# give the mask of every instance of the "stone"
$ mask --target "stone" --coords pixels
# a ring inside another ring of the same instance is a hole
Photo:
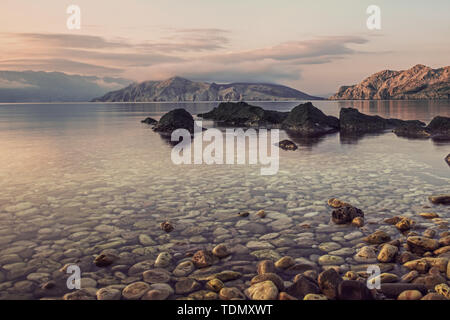
[[[162,222],[160,225],[161,229],[167,233],[169,233],[173,231],[174,229],[173,225],[171,223],[166,221],[167,222]]]
[[[427,132],[429,132],[432,138],[436,140],[450,140],[450,117],[439,116],[435,116],[431,121],[426,128]]]
[[[250,241],[245,245],[250,249],[258,250],[261,249],[271,249],[275,247],[270,243],[266,241],[252,241],[254,240]]]
[[[291,257],[289,256],[285,256],[275,262],[275,267],[281,269],[286,269],[294,265],[295,264],[295,260]]]
[[[426,129],[427,128],[422,125],[414,123],[409,123],[411,124],[406,124],[396,128],[393,131],[396,135],[400,137],[404,137],[412,139],[426,139],[430,137],[431,136],[429,132],[428,133]]]
[[[182,279],[178,281],[175,285],[175,293],[178,294],[185,294],[190,293],[194,291],[199,290],[201,286],[198,282],[193,279],[189,278],[182,278]]]
[[[278,147],[282,149],[282,150],[289,151],[294,151],[298,149],[298,146],[293,142],[289,140],[283,140],[278,143]]]
[[[212,254],[204,250],[199,250],[193,255],[192,260],[192,261],[197,268],[203,268],[208,267],[212,265],[214,261]]]
[[[243,217],[247,217],[251,214],[247,211],[242,211],[244,212],[238,212],[238,216]]]
[[[398,295],[397,300],[420,300],[423,296],[421,292],[417,290],[405,290]]]
[[[154,264],[156,268],[164,268],[168,267],[171,263],[172,257],[170,253],[166,252],[161,252],[157,257]]]
[[[85,289],[80,289],[66,294],[63,296],[63,300],[95,300],[95,296],[93,296],[90,292]]]
[[[262,260],[264,261],[260,261],[257,266],[257,273],[261,275],[261,274],[268,273],[275,273],[275,266],[273,261],[269,260]]]
[[[215,278],[220,280],[224,282],[231,281],[238,279],[242,277],[242,274],[239,272],[227,270],[226,270],[219,273],[213,275],[211,278]]]
[[[307,294],[304,298],[303,300],[328,300],[326,295],[318,294]]]
[[[151,289],[145,293],[142,297],[141,300],[147,300],[156,301],[165,300],[169,297],[169,293],[167,291],[163,291],[155,289]]]
[[[326,242],[319,245],[319,249],[326,252],[334,251],[339,249],[343,247],[338,243],[334,242]]]
[[[328,205],[333,208],[339,208],[349,206],[351,205],[347,203],[340,200],[336,198],[330,198],[327,202]]]
[[[430,219],[439,218],[439,215],[433,212],[425,212],[423,213],[419,213],[420,216],[426,219]]]
[[[450,252],[450,246],[445,246],[440,248],[439,248],[434,251],[433,253],[436,255],[440,255],[445,253]]]
[[[319,288],[318,286],[313,279],[310,278],[303,275],[298,275],[295,280],[293,284],[286,289],[286,291],[289,295],[293,296],[298,299],[303,299],[306,295],[310,293],[319,294],[321,293]]]
[[[437,293],[432,292],[427,294],[420,300],[449,300],[443,296],[442,295]]]
[[[364,226],[364,218],[360,217],[357,217],[353,219],[351,223],[353,225],[360,228]]]
[[[237,288],[233,287],[225,287],[220,290],[219,295],[220,299],[225,300],[239,299],[241,300],[245,299],[245,295]]]
[[[284,291],[284,282],[282,278],[276,274],[274,273],[263,273],[265,274],[258,275],[252,278],[250,283],[252,285],[260,282],[269,281],[273,282],[275,284],[279,291]]]
[[[371,244],[380,244],[391,241],[391,237],[385,232],[381,230],[378,230],[376,231],[365,238],[363,240],[368,243]]]
[[[388,224],[393,225],[397,224],[402,218],[403,217],[396,216],[389,218],[388,218],[383,221]]]
[[[112,264],[118,259],[115,255],[109,254],[101,254],[96,257],[95,258],[93,262],[97,267],[106,267]]]
[[[138,239],[141,245],[142,244],[144,246],[150,246],[155,245],[155,241],[151,239],[148,235],[142,234],[140,235],[139,235]]]
[[[422,254],[426,252],[427,251],[433,251],[439,247],[439,242],[436,240],[425,237],[417,236],[411,236],[407,238],[407,243],[409,250],[410,251],[414,253]]]
[[[378,255],[377,259],[381,262],[386,262],[384,263],[392,262],[397,254],[398,252],[398,247],[388,244],[384,244],[381,249]]]
[[[220,292],[220,291],[224,286],[223,282],[220,280],[215,278],[210,280],[205,284],[206,289],[216,292]]]
[[[427,288],[423,285],[422,284],[404,283],[383,283],[379,286],[381,286],[381,292],[387,297],[392,299],[396,299],[401,293],[407,290],[416,290],[424,294],[427,292]]]
[[[364,218],[364,214],[363,211],[355,207],[349,206],[344,206],[346,207],[341,207],[332,211],[332,221],[336,224],[347,224],[352,222],[356,217],[360,217]]]
[[[413,281],[413,280],[419,276],[419,272],[415,270],[413,270],[409,272],[401,277],[401,282],[405,283],[409,283]]]
[[[108,287],[106,287],[98,290],[96,294],[97,298],[97,300],[120,300],[120,299],[122,295],[120,291],[120,290]]]
[[[433,203],[434,204],[438,204],[449,205],[450,203],[450,194],[441,194],[437,195],[433,195],[428,197],[429,201]]]
[[[449,246],[450,244],[450,235],[448,236],[446,236],[439,239],[439,245],[442,247]]]
[[[170,281],[171,277],[168,271],[167,271],[163,269],[151,269],[153,270],[148,270],[143,273],[143,280],[148,283],[166,283]]]
[[[449,154],[444,158],[446,159],[444,159],[446,163],[450,166],[450,154]]]
[[[414,224],[414,222],[413,220],[409,218],[403,217],[395,226],[398,230],[403,232],[404,231],[410,230]]]
[[[226,257],[230,255],[230,253],[226,245],[222,244],[220,244],[213,248],[212,253],[214,255],[220,258],[222,258]]]
[[[157,122],[159,122],[154,119],[150,117],[147,117],[147,118],[141,121],[141,123],[150,124],[148,125],[153,125],[157,123]]]
[[[338,287],[339,285],[343,280],[340,276],[334,269],[331,268],[319,274],[318,279],[318,284],[320,289],[325,296],[329,299],[336,299],[338,292]]]
[[[266,214],[264,210],[261,210],[257,211],[255,215],[261,218],[265,218],[266,216]]]
[[[441,284],[436,285],[434,289],[437,293],[443,296],[448,299],[450,299],[450,290],[449,286],[445,283],[441,283]]]
[[[178,109],[174,109],[163,115],[156,125],[152,128],[155,132],[166,133],[171,134],[175,130],[180,129],[184,129],[188,130],[192,134],[194,131],[194,120],[191,114],[184,109],[180,108]]]
[[[354,257],[354,259],[355,261],[365,263],[376,262],[377,258],[377,256],[374,249],[373,248],[368,246],[365,246],[361,248]]]
[[[274,300],[278,298],[278,294],[279,292],[277,287],[272,281],[268,280],[267,281],[259,282],[252,285],[248,290],[248,294],[251,300]]]
[[[340,265],[344,263],[345,261],[342,257],[338,256],[328,255],[329,254],[319,257],[318,263],[321,265]]]
[[[130,284],[123,289],[122,294],[123,298],[129,300],[139,300],[146,292],[150,290],[150,286],[148,283],[144,282],[137,282]]]
[[[192,261],[184,261],[177,265],[173,271],[173,274],[178,277],[184,277],[190,274],[194,271],[195,267]]]
[[[280,292],[279,295],[278,299],[281,300],[298,300],[298,299],[292,296],[285,292]]]
[[[367,287],[366,283],[361,282],[356,280],[343,280],[338,287],[338,293],[337,295],[339,300],[373,300],[373,296]]]

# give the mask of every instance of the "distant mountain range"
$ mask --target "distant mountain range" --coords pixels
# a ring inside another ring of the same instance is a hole
[[[450,66],[437,69],[418,64],[410,69],[402,71],[385,70],[374,74],[367,78],[357,85],[349,86],[342,86],[337,93],[329,98],[333,100],[351,100],[356,99],[363,100],[374,99],[372,100],[383,99],[450,99]]]
[[[131,83],[130,80],[119,78],[72,75],[59,72],[25,71],[21,72],[11,71],[0,71],[0,102],[74,102],[89,101],[94,97],[102,95],[110,91],[121,88]]]
[[[162,81],[147,81],[140,83],[134,83],[123,89],[110,92],[99,98],[94,99],[95,102],[134,102],[157,101],[261,101],[305,100],[319,100],[323,98],[312,96],[300,91],[282,85],[257,83],[241,83],[221,84],[202,82],[197,82],[179,77],[175,77]]]

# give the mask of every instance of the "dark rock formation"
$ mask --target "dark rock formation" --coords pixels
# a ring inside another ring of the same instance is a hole
[[[420,125],[414,124],[407,124],[399,127],[393,130],[393,131],[397,136],[404,137],[412,139],[427,139],[431,136],[430,135],[429,131],[428,133],[425,127]]]
[[[450,203],[450,194],[440,194],[438,195],[433,195],[428,197],[429,201],[435,204],[442,204],[449,205]]]
[[[386,119],[379,116],[372,116],[361,113],[356,109],[352,108],[342,108],[340,112],[340,129],[341,133],[354,134],[383,131],[383,130],[396,128],[401,126],[410,125],[424,126],[426,124],[416,120],[408,121],[401,120],[397,119]]]
[[[169,112],[162,116],[160,120],[153,129],[154,131],[162,133],[171,134],[174,130],[179,129],[185,129],[192,133],[194,132],[194,120],[191,114],[184,109],[176,109]]]
[[[342,86],[337,93],[329,98],[333,100],[350,100],[355,99],[359,100],[364,99],[370,100],[385,99],[450,99],[450,82],[449,80],[450,70],[449,66],[437,69],[432,69],[423,65],[417,65],[408,70],[400,71],[385,70],[372,75],[364,80],[359,84],[351,86]]]
[[[198,114],[198,116],[207,119],[216,121],[225,124],[235,126],[263,126],[278,127],[286,118],[288,114],[287,112],[282,112],[267,110],[265,110],[260,107],[250,105],[245,102],[240,102],[236,103],[230,102],[219,103],[219,106],[215,108],[211,111],[203,114]]]
[[[433,139],[442,140],[450,140],[450,117],[435,116],[432,120],[428,125],[426,129],[430,134]]]
[[[312,105],[309,101],[308,103],[298,105],[292,110],[282,124],[282,128],[297,135],[312,136],[319,136],[328,133],[337,131],[339,128],[339,120],[332,116],[327,116],[320,110]]]
[[[295,281],[291,286],[286,289],[286,292],[290,295],[299,299],[303,299],[305,295],[310,294],[308,293],[319,294],[320,290],[318,286],[314,280],[308,277],[303,275],[298,275],[300,276],[297,276]]]
[[[278,145],[281,149],[288,151],[294,151],[298,149],[297,145],[293,142],[289,140],[283,140],[279,142]]]
[[[150,117],[147,117],[147,118],[141,121],[141,123],[150,124],[148,125],[153,125],[157,123],[157,122],[159,122],[154,119]]]
[[[351,206],[344,206],[332,211],[332,221],[337,224],[344,224],[351,223],[356,217],[360,217],[364,218],[364,214],[363,211],[355,207]]]

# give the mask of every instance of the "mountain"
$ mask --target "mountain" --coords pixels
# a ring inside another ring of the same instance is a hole
[[[110,102],[132,102],[155,101],[239,101],[244,100],[248,101],[277,100],[318,100],[323,98],[311,96],[302,92],[285,86],[274,84],[252,83],[241,83],[221,84],[201,82],[196,82],[179,77],[174,77],[163,81],[148,81],[140,83],[134,83],[123,89],[116,91],[110,92],[102,97],[94,99],[93,101]]]
[[[22,72],[10,71],[0,71],[0,102],[74,102],[89,101],[95,97],[105,94],[109,91],[121,88],[132,81],[124,79],[106,77],[102,78],[94,76],[69,75],[61,72],[24,71]]]
[[[364,80],[359,84],[351,86],[342,86],[337,93],[329,98],[333,100],[348,100],[359,99],[361,100],[372,99],[376,100],[381,99],[450,99],[450,66],[435,69],[419,64],[408,70],[399,71],[385,70],[372,75]]]

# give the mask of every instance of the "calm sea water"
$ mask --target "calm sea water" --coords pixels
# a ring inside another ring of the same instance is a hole
[[[314,140],[296,140],[301,147],[295,152],[280,151],[280,172],[273,176],[260,176],[258,166],[197,165],[177,166],[171,162],[169,145],[140,120],[150,116],[157,118],[169,110],[182,107],[195,114],[211,110],[217,103],[145,103],[135,104],[0,104],[0,260],[0,298],[16,297],[33,298],[33,290],[25,290],[18,281],[38,281],[52,279],[54,271],[70,261],[89,261],[104,248],[112,248],[128,257],[127,266],[154,256],[160,251],[169,250],[175,255],[189,247],[212,245],[221,242],[243,246],[267,233],[283,233],[286,240],[278,245],[274,241],[266,247],[248,247],[252,250],[269,249],[307,258],[310,253],[300,253],[297,226],[304,222],[318,229],[328,226],[330,211],[326,204],[328,197],[339,197],[362,208],[368,218],[376,221],[397,214],[414,215],[428,205],[427,196],[433,193],[450,192],[450,168],[443,159],[450,151],[450,144],[399,138],[392,133],[364,136],[358,139],[345,139],[337,133]],[[403,119],[417,119],[427,122],[437,115],[450,116],[450,101],[317,101],[312,103],[328,114],[337,116],[341,107],[356,107],[363,113]],[[269,213],[262,226],[243,229],[244,223],[234,220],[236,211],[265,209]],[[300,102],[255,103],[267,109],[288,111]],[[177,227],[171,235],[162,235],[157,225],[164,220],[171,220]],[[445,219],[450,217],[449,209],[438,205],[434,209]],[[141,234],[149,235],[155,243],[140,244],[137,237]],[[307,241],[309,248],[329,239],[318,235],[313,244]],[[42,280],[29,274],[41,273]],[[104,274],[90,276],[98,279]],[[281,140],[287,136],[282,131]]]

